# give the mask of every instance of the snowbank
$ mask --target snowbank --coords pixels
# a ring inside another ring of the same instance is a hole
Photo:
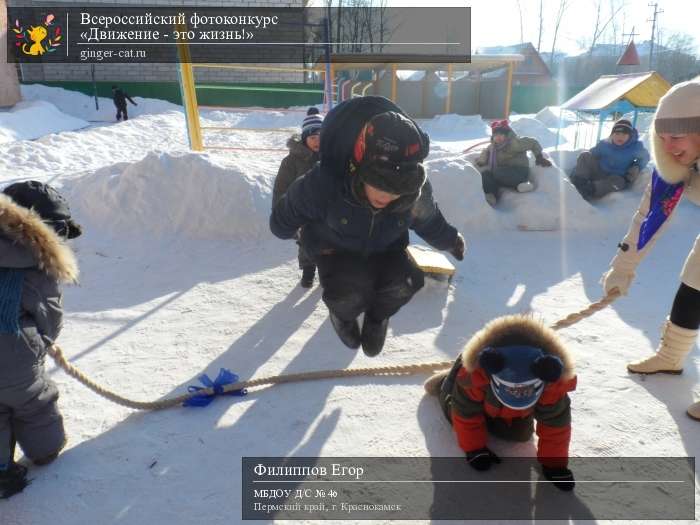
[[[116,122],[116,110],[111,98],[98,97],[99,111],[95,107],[95,98],[79,92],[66,90],[61,88],[45,86],[40,84],[21,85],[22,96],[24,100],[32,101],[37,100],[50,102],[66,114],[89,121]],[[182,107],[163,100],[137,97],[132,97],[138,105],[134,106],[127,102],[129,118],[141,115],[161,113],[167,111],[182,111]]]
[[[208,120],[233,127],[261,129],[272,128],[289,128],[291,132],[296,131],[300,132],[302,123],[306,115],[307,108],[300,109],[293,111],[280,111],[261,108],[247,108],[247,110],[201,110],[202,117]]]
[[[549,129],[545,124],[534,118],[524,116],[520,116],[513,120],[511,124],[512,129],[520,136],[525,136],[537,139],[543,148],[546,148],[555,146],[557,141],[557,134]],[[563,143],[564,139],[560,137],[560,144]]]
[[[80,220],[92,227],[98,227],[114,233],[130,235],[179,236],[195,239],[219,239],[224,240],[257,238],[268,231],[271,189],[264,180],[249,176],[234,168],[226,168],[216,164],[207,155],[158,153],[153,152],[134,164],[121,163],[101,169],[74,182],[70,190],[70,199]]]
[[[473,116],[466,116],[454,114],[437,115],[431,119],[418,119],[420,126],[434,139],[447,141],[452,140],[460,141],[481,138],[488,138],[491,134],[488,126],[479,115]]]
[[[550,168],[532,167],[531,179],[537,188],[534,192],[521,194],[505,189],[496,207],[492,208],[485,202],[480,173],[472,163],[479,154],[471,153],[465,156],[440,159],[426,163],[435,198],[447,220],[466,232],[509,230],[540,230],[549,231],[562,230],[583,231],[598,230],[605,225],[596,208],[583,200],[561,170],[555,167]]]
[[[559,106],[546,106],[535,115],[535,118],[544,124],[547,128],[558,128],[561,114],[561,121],[563,127],[567,126],[576,122],[576,116],[574,112],[567,110],[561,110]]]
[[[34,101],[24,101],[17,104],[8,111],[0,111],[0,143],[7,143],[22,140],[32,140],[48,134],[79,129],[90,125],[85,121],[68,115],[62,112],[52,103],[40,100]]]

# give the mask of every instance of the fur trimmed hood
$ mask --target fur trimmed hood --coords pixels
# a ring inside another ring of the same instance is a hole
[[[305,161],[310,161],[313,156],[314,156],[314,152],[305,145],[301,140],[300,135],[293,135],[287,140],[286,145],[289,150],[291,155],[296,157]]]
[[[564,366],[560,379],[567,380],[573,378],[575,374],[573,359],[554,331],[528,315],[510,315],[495,319],[489,322],[468,341],[461,355],[462,365],[468,372],[473,372],[478,366],[479,351],[489,346],[524,345],[529,345],[540,348],[547,354],[555,355],[560,358]]]
[[[65,283],[76,283],[79,271],[76,258],[72,250],[58,235],[52,228],[45,224],[36,212],[18,205],[8,196],[0,193],[0,235],[29,249],[37,260],[39,269],[45,272],[60,282]]]

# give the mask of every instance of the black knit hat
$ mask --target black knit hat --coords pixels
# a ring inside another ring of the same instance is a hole
[[[307,114],[302,123],[302,134],[301,139],[304,143],[307,137],[318,134],[320,134],[323,122],[323,117],[321,116],[319,110],[313,106],[308,109]]]
[[[633,133],[633,128],[632,124],[629,120],[625,119],[619,119],[614,125],[611,134],[617,132],[624,133],[630,135]]]
[[[413,194],[419,192],[426,179],[425,172],[420,162],[428,155],[429,139],[410,119],[397,112],[389,111],[375,116],[364,126],[356,141],[353,154],[353,163],[357,170],[357,174],[361,181],[383,191],[397,195]]]
[[[70,209],[65,198],[49,185],[36,181],[26,181],[13,184],[4,188],[3,193],[10,197],[14,202],[23,207],[32,209],[50,226],[61,236],[70,239],[76,238],[82,234],[82,229],[71,217]]]

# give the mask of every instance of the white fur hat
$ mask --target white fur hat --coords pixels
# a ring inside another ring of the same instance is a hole
[[[695,133],[700,133],[700,80],[692,80],[674,85],[660,100],[654,122],[656,133],[672,133],[676,134]]]

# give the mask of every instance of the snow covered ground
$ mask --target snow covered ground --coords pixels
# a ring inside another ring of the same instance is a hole
[[[32,86],[22,88],[31,119],[1,120],[0,169],[0,185],[33,178],[63,187],[86,234],[74,242],[83,274],[79,286],[65,290],[66,323],[59,342],[72,362],[99,382],[131,398],[150,399],[182,393],[203,371],[214,377],[222,366],[247,379],[264,375],[454,359],[467,339],[489,320],[508,313],[529,312],[550,323],[601,298],[599,281],[639,201],[644,182],[591,206],[582,200],[558,168],[534,169],[537,191],[527,194],[507,193],[495,210],[485,203],[478,174],[462,150],[487,139],[487,124],[479,118],[448,115],[423,122],[433,139],[427,166],[442,211],[467,237],[467,253],[451,285],[432,281],[393,319],[385,350],[374,360],[343,346],[332,331],[318,286],[309,291],[299,288],[295,243],[275,240],[267,229],[272,183],[284,151],[191,154],[188,150],[182,109],[165,102],[141,99],[129,122],[77,130],[74,120],[111,119],[111,105],[109,115],[91,115],[91,98],[54,88]],[[205,521],[212,524],[241,522],[241,456],[456,456],[462,456],[435,400],[422,396],[424,376],[327,380],[253,390],[244,398],[222,398],[203,409],[179,408],[157,413],[135,413],[96,396],[50,364],[50,375],[58,383],[70,444],[54,465],[33,469],[30,489],[0,504],[0,524],[65,525],[78,523],[181,524]],[[679,377],[640,377],[627,374],[624,363],[652,352],[673,298],[683,260],[696,235],[700,209],[682,201],[673,224],[640,269],[630,296],[561,333],[577,360],[579,387],[572,395],[573,425],[572,455],[582,457],[699,456],[698,424],[685,416],[685,409],[698,395],[700,355],[696,347]],[[208,125],[296,129],[303,115],[270,111],[254,113],[203,112]],[[561,152],[553,153],[551,122],[531,115],[514,118],[514,129],[540,139],[557,164],[569,168],[575,160],[569,126]],[[213,142],[234,146],[284,149],[287,133],[241,131],[210,137]],[[533,443],[513,444],[492,440],[492,448],[501,456],[533,455]],[[42,136],[31,132],[28,121],[49,124]]]

